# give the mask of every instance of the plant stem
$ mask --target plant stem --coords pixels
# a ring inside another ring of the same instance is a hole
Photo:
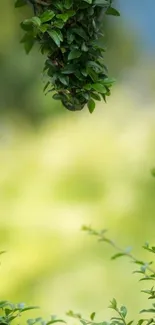
[[[120,247],[111,240],[107,238],[103,235],[100,235],[99,241],[103,241],[107,242],[118,251],[126,256],[127,256],[134,262],[140,262],[135,256],[130,253],[126,252]],[[148,270],[154,274],[155,274],[155,270],[153,270],[148,264],[147,269]]]
[[[84,226],[83,225],[82,230],[86,231],[91,235],[97,236],[99,241],[101,242],[102,241],[107,243],[117,250],[119,252],[124,255],[129,257],[133,262],[137,264],[141,264],[142,266],[146,265],[146,270],[150,271],[153,274],[155,274],[155,270],[151,268],[148,264],[148,263],[143,262],[139,260],[133,255],[129,252],[127,252],[120,247],[113,241],[105,236],[105,230],[101,231],[100,232],[93,229],[90,227]]]

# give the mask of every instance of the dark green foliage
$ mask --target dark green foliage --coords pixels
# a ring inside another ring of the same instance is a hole
[[[21,42],[24,43],[26,53],[29,53],[35,43],[39,43],[41,52],[47,56],[45,63],[44,72],[48,78],[44,90],[46,93],[53,92],[53,98],[61,101],[66,108],[72,111],[83,109],[86,103],[91,114],[95,108],[95,100],[102,100],[106,101],[106,97],[110,95],[110,88],[115,80],[108,78],[107,69],[105,65],[103,56],[104,50],[100,40],[102,36],[101,29],[101,23],[105,14],[117,16],[119,15],[118,11],[112,7],[112,0],[20,0],[16,0],[15,7],[20,7],[27,4],[31,4],[35,15],[29,19],[24,20],[21,24],[22,29],[26,32]]]

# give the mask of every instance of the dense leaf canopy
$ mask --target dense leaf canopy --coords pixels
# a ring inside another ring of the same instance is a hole
[[[119,16],[119,12],[112,7],[112,0],[20,0],[16,0],[15,7],[20,7],[27,4],[32,5],[34,16],[25,20],[20,24],[25,33],[21,42],[24,43],[26,52],[29,53],[35,43],[39,43],[40,47],[41,53],[48,55],[45,64],[44,71],[47,80],[44,89],[46,93],[53,92],[53,98],[61,101],[66,108],[72,111],[83,109],[86,103],[91,114],[95,107],[95,100],[100,100],[103,98],[106,102],[106,97],[110,95],[110,88],[115,80],[109,78],[103,56],[104,50],[101,40],[102,36],[101,27],[104,15],[112,15]]]

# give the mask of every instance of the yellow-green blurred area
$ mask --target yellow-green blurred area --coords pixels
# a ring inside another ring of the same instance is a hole
[[[110,69],[110,73],[117,77],[118,81],[107,104],[100,102],[91,116],[87,110],[73,113],[66,111],[59,103],[52,100],[51,95],[45,96],[42,91],[43,85],[41,76],[44,60],[36,49],[27,57],[24,52],[20,40],[22,33],[19,27],[20,21],[31,13],[24,9],[15,11],[12,0],[6,0],[1,4],[0,15],[0,174],[0,250],[7,250],[6,254],[1,256],[0,275],[0,300],[6,299],[15,302],[25,302],[29,305],[39,305],[42,310],[29,313],[29,317],[42,315],[48,318],[52,313],[63,317],[69,309],[82,313],[86,318],[91,312],[96,311],[98,321],[108,319],[112,313],[108,310],[109,300],[115,297],[120,304],[126,304],[129,308],[131,317],[138,317],[138,311],[149,305],[146,296],[139,292],[143,288],[152,286],[138,282],[140,276],[131,274],[137,268],[125,258],[110,262],[110,257],[115,250],[80,231],[82,224],[90,224],[95,228],[105,228],[109,230],[107,235],[123,247],[132,246],[137,257],[150,261],[154,256],[150,256],[140,248],[148,240],[153,246],[155,242],[155,180],[149,171],[155,166],[155,106],[154,87],[155,83],[154,62],[150,53],[142,57],[138,42],[138,32],[130,28],[123,18],[119,18],[108,19],[106,23],[108,51],[106,56]]]

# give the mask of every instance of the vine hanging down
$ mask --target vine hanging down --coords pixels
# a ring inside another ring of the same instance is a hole
[[[106,101],[106,97],[110,95],[110,89],[114,81],[108,77],[103,55],[105,51],[102,44],[102,37],[101,28],[104,15],[112,15],[119,16],[119,12],[112,7],[113,0],[15,0],[15,7],[20,7],[24,5],[31,5],[33,9],[33,17],[25,20],[20,24],[25,33],[21,41],[25,47],[26,53],[29,53],[35,43],[39,43],[41,53],[47,56],[45,63],[44,72],[47,77],[47,81],[44,89],[45,93],[52,92],[54,99],[61,100],[62,104],[69,110],[74,111],[83,109],[86,103],[91,114],[95,107],[95,100],[102,100]]]

